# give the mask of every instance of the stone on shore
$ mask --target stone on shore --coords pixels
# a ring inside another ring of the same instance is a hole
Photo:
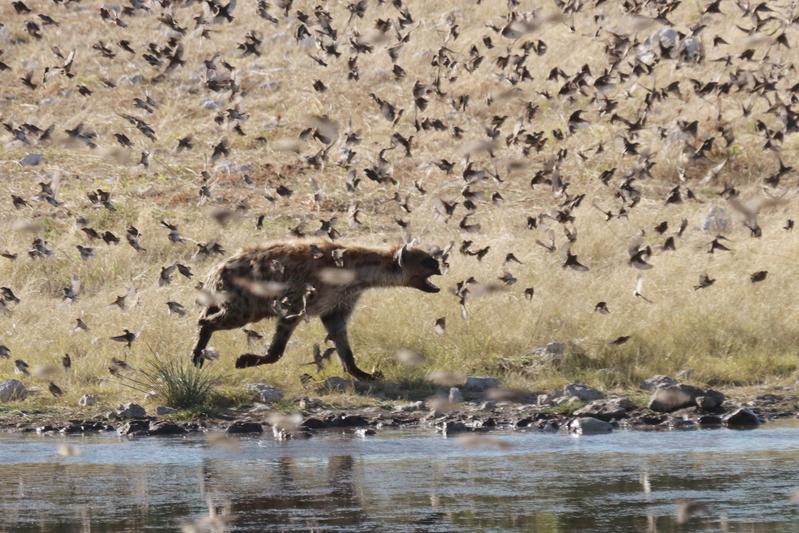
[[[604,398],[604,394],[599,390],[582,384],[572,383],[563,387],[562,396],[569,397],[576,397],[581,401],[588,402]]]
[[[241,420],[239,420],[232,423],[226,430],[226,434],[259,434],[263,433],[263,427],[260,423]]]
[[[264,383],[258,383],[254,384],[247,385],[247,390],[255,394],[261,403],[273,403],[283,399],[283,394],[281,390],[274,386]]]
[[[28,392],[25,386],[20,381],[13,379],[0,381],[0,402],[8,402],[18,400],[24,400],[27,396]]]
[[[760,419],[754,412],[747,408],[742,407],[724,415],[722,418],[722,423],[728,427],[739,428],[751,428],[760,425]]]
[[[146,417],[146,412],[144,408],[138,404],[131,402],[120,406],[116,409],[115,413],[118,418],[141,418]]]
[[[696,387],[684,384],[676,384],[661,386],[655,389],[649,403],[648,407],[654,411],[659,412],[672,412],[687,407],[696,406],[696,398],[705,395],[705,391]]]
[[[97,396],[89,394],[83,394],[79,400],[78,404],[82,407],[87,407],[94,406],[97,401]]]
[[[185,429],[174,422],[169,420],[162,420],[149,424],[149,435],[175,435],[188,433]]]
[[[144,436],[148,434],[149,430],[149,421],[145,420],[131,420],[117,428],[117,434],[125,436]]]
[[[719,391],[709,389],[704,391],[704,395],[696,397],[695,402],[699,408],[705,411],[712,411],[721,407],[725,399],[724,394]]]
[[[596,400],[581,408],[574,412],[574,416],[583,417],[593,417],[608,422],[613,419],[626,418],[628,412],[634,409],[635,405],[627,398],[611,398],[607,399]]]
[[[451,387],[449,391],[449,402],[454,404],[461,403],[464,401],[463,395],[459,388],[455,387]]]
[[[437,431],[438,431],[444,435],[449,435],[464,432],[471,431],[471,429],[464,423],[460,421],[446,421],[441,423],[436,426]]]
[[[656,375],[644,380],[641,384],[640,388],[645,390],[649,390],[651,391],[661,387],[666,386],[676,385],[677,381],[673,378],[668,376],[662,375]]]
[[[580,417],[572,420],[568,426],[569,431],[581,435],[587,435],[604,434],[612,432],[613,426],[609,423],[600,419],[591,417]]]

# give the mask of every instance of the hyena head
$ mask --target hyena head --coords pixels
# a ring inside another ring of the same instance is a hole
[[[440,263],[433,255],[421,249],[405,245],[398,250],[395,255],[396,266],[400,269],[403,286],[415,288],[428,293],[436,293],[441,290],[428,279],[430,276],[442,274]]]

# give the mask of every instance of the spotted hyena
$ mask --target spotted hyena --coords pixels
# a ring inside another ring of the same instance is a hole
[[[270,317],[277,318],[276,332],[265,355],[243,354],[236,361],[237,368],[275,363],[280,359],[297,324],[303,317],[319,316],[336,348],[345,370],[357,379],[368,380],[378,378],[357,368],[347,335],[347,322],[361,294],[367,289],[375,287],[412,287],[428,293],[436,293],[440,289],[430,282],[429,277],[442,274],[439,258],[421,249],[410,246],[379,248],[341,245],[329,242],[299,242],[273,243],[244,249],[223,262],[211,271],[204,287],[209,300],[198,321],[199,330],[198,339],[192,354],[194,365],[202,366],[206,347],[214,331],[233,329]]]

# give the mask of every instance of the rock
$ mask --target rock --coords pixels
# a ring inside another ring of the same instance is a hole
[[[641,383],[640,388],[646,390],[654,390],[662,386],[668,386],[677,384],[676,380],[668,376],[662,375],[656,375],[645,380]]]
[[[395,406],[394,412],[401,412],[405,413],[423,410],[425,410],[426,406],[424,401],[417,401],[412,403],[401,405]]]
[[[314,435],[309,431],[305,430],[290,430],[274,426],[272,427],[273,433],[273,437],[277,440],[281,441],[290,440],[294,440],[309,439]]]
[[[278,388],[268,384],[262,383],[258,383],[254,384],[247,385],[247,390],[254,393],[258,396],[260,402],[265,403],[273,403],[282,400],[284,394]]]
[[[586,435],[603,434],[612,432],[613,426],[609,423],[600,419],[591,417],[580,417],[572,420],[568,426],[569,431],[581,435]]]
[[[704,427],[716,427],[722,425],[722,418],[718,416],[714,415],[702,415],[697,420],[698,425]]]
[[[70,434],[84,433],[106,431],[114,431],[113,427],[103,423],[95,421],[72,421],[70,425],[66,426],[60,430],[61,433]]]
[[[580,401],[584,401],[588,402],[604,398],[604,394],[597,389],[580,384],[572,383],[564,387],[562,392],[563,396],[573,397],[577,397]]]
[[[149,422],[146,420],[131,420],[118,428],[116,432],[120,435],[135,436],[143,436],[148,434],[149,428]]]
[[[492,410],[496,408],[497,404],[497,402],[492,400],[482,402],[479,406],[479,410]]]
[[[754,412],[747,408],[739,408],[724,415],[722,419],[723,424],[729,427],[740,428],[749,428],[758,426],[760,423],[760,419]]]
[[[489,389],[493,389],[499,387],[499,379],[492,377],[488,377],[468,376],[463,387],[465,390],[475,392],[483,392]]]
[[[492,417],[488,417],[484,418],[479,418],[471,421],[468,424],[472,429],[477,430],[486,430],[492,428],[496,428],[497,424],[496,420]]]
[[[341,390],[350,388],[354,387],[354,382],[337,376],[333,376],[326,379],[323,383],[323,388],[333,391],[334,390]]]
[[[169,435],[184,434],[188,432],[185,429],[174,422],[169,420],[162,420],[149,424],[149,435]]]
[[[8,402],[18,400],[24,400],[27,396],[28,392],[25,386],[20,381],[13,379],[0,381],[0,402]]]
[[[164,416],[176,413],[177,409],[171,407],[165,406],[159,406],[157,407],[156,408],[156,415],[159,416]]]
[[[574,416],[585,417],[591,417],[606,421],[628,417],[627,413],[636,407],[628,398],[611,398],[609,399],[596,400],[574,412]]]
[[[329,423],[319,418],[315,417],[307,417],[300,423],[299,427],[309,429],[321,429],[325,428],[330,427]]]
[[[557,406],[569,404],[576,406],[584,402],[577,396],[560,396],[555,399],[552,403]]]
[[[359,428],[355,430],[355,435],[359,437],[364,438],[368,436],[372,436],[376,435],[376,431],[370,428]]]
[[[709,389],[704,391],[704,395],[696,397],[695,402],[699,408],[705,411],[712,411],[719,408],[723,403],[725,399],[724,394],[719,391]]]
[[[533,349],[529,354],[547,359],[554,359],[563,355],[566,350],[566,344],[559,342],[549,342],[547,345]]]
[[[126,405],[121,405],[117,408],[115,413],[117,417],[122,418],[142,418],[146,416],[146,412],[143,407],[135,403],[127,403]]]
[[[19,161],[19,164],[23,166],[37,166],[43,162],[44,158],[43,154],[39,153],[29,153]]]
[[[663,423],[666,419],[665,415],[644,414],[636,417],[630,421],[630,426],[650,426],[657,425]]]
[[[462,432],[466,432],[471,430],[465,423],[458,421],[446,421],[436,426],[437,431],[441,432],[444,436],[448,435]]]
[[[84,407],[88,407],[93,406],[97,403],[97,398],[95,395],[83,394],[79,400],[79,406]]]
[[[370,421],[362,415],[353,414],[337,415],[329,422],[329,427],[361,427],[370,425]]]
[[[533,425],[535,421],[533,418],[528,416],[514,420],[511,424],[513,428],[524,428],[529,427]]]
[[[263,433],[263,427],[260,423],[241,420],[239,420],[232,423],[226,430],[226,434],[251,434],[255,433],[259,434]]]
[[[303,410],[312,409],[317,408],[322,406],[322,401],[317,398],[301,398],[298,402],[298,407]]]
[[[696,387],[684,384],[671,385],[663,386],[656,388],[647,407],[657,412],[670,412],[687,407],[696,406],[696,398],[705,395],[705,391]]]
[[[555,395],[549,394],[539,394],[536,398],[536,405],[543,406],[554,405]]]
[[[459,388],[455,387],[451,387],[449,391],[449,403],[461,403],[465,400]]]

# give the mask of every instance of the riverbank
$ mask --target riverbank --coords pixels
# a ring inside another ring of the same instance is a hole
[[[239,404],[196,412],[130,402],[111,410],[92,405],[75,408],[41,408],[29,400],[0,404],[0,432],[80,434],[111,431],[128,436],[167,435],[203,432],[234,434],[271,434],[278,440],[311,438],[319,431],[338,430],[368,436],[385,429],[414,428],[433,430],[445,435],[479,433],[502,429],[573,432],[579,434],[604,433],[619,429],[662,431],[720,427],[753,428],[773,420],[799,418],[799,396],[794,387],[784,386],[737,388],[719,391],[679,382],[667,376],[654,376],[644,382],[640,390],[624,392],[607,392],[575,383],[545,394],[501,389],[493,378],[471,377],[460,387],[442,388],[424,401],[383,400],[366,385],[331,377],[320,396],[285,399],[279,389],[267,384],[249,385]]]

